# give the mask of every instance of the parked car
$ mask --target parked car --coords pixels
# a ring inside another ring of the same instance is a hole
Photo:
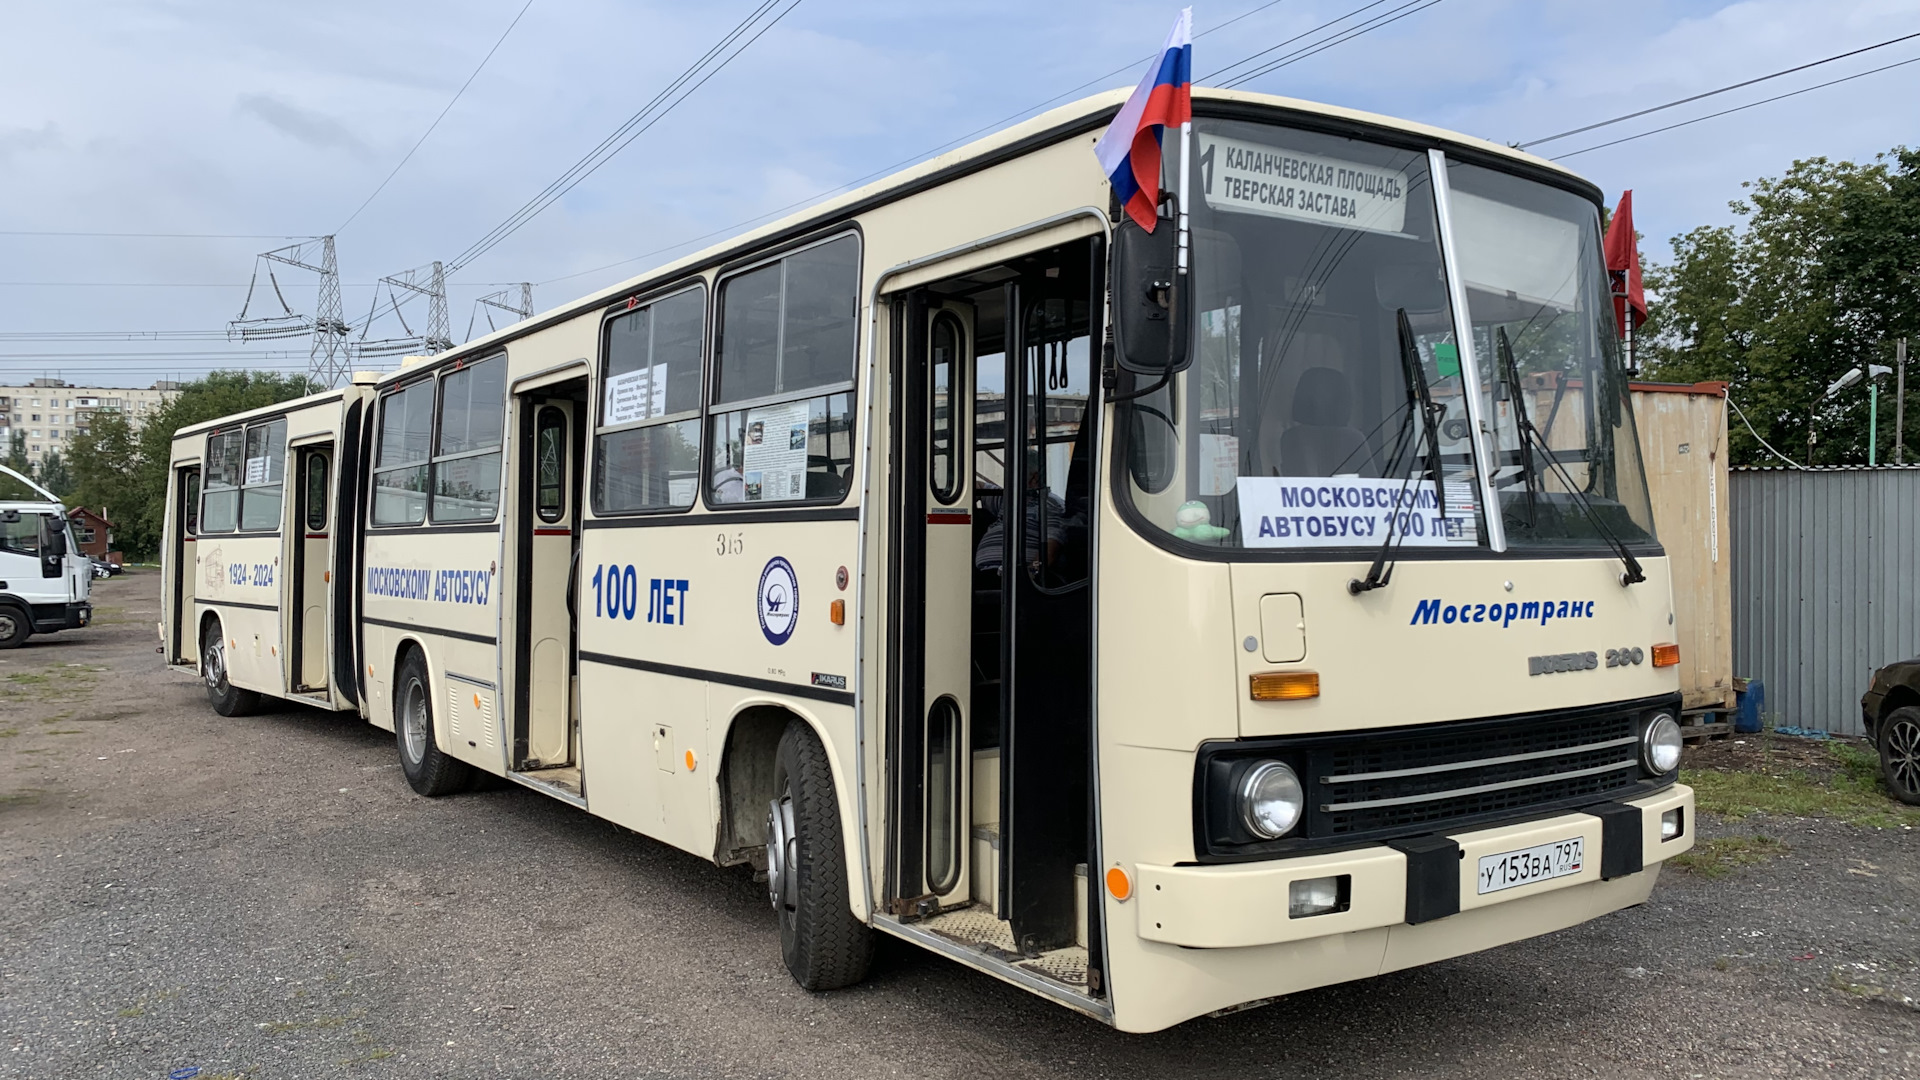
[[[97,558],[91,558],[91,574],[94,579],[104,579],[110,577],[116,571],[105,560]]]
[[[1877,671],[1862,699],[1863,722],[1870,737],[1878,747],[1883,777],[1892,793],[1904,803],[1920,805],[1920,658],[1888,664]]]

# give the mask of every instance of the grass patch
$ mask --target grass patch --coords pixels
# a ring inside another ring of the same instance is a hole
[[[1697,842],[1693,848],[1669,859],[1668,864],[1710,879],[1722,878],[1738,867],[1758,864],[1788,852],[1788,846],[1780,841],[1764,835],[1750,836],[1727,836]]]
[[[48,675],[28,672],[17,672],[7,676],[9,681],[18,685],[29,685],[45,683],[49,681]]]
[[[1876,782],[1868,783],[1843,774],[1824,784],[1813,781],[1802,773],[1780,776],[1710,770],[1682,770],[1681,781],[1694,788],[1698,809],[1730,817],[1746,817],[1758,814],[1805,817],[1823,817],[1876,828],[1920,825],[1920,808],[1905,807],[1886,796]]]
[[[1893,800],[1882,783],[1877,753],[1837,741],[1825,747],[1831,766],[1816,772],[1806,769],[1790,769],[1777,772],[1737,771],[1714,768],[1681,770],[1681,781],[1694,788],[1698,809],[1730,817],[1746,817],[1758,814],[1827,818],[1878,829],[1920,825],[1920,807],[1910,807]]]

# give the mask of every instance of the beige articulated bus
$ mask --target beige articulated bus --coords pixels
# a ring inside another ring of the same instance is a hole
[[[1692,792],[1676,783],[1678,689],[1668,565],[1654,534],[1600,248],[1599,191],[1561,168],[1501,146],[1399,121],[1280,98],[1196,89],[1190,277],[1171,272],[1171,203],[1152,234],[1119,215],[1091,147],[1125,95],[1094,96],[660,270],[345,391],[183,432],[176,444],[166,637],[172,662],[199,671],[222,712],[267,693],[352,710],[394,733],[408,783],[432,796],[496,774],[704,858],[765,873],[787,968],[809,990],[860,980],[875,931],[903,938],[1131,1032],[1521,940],[1645,901],[1662,861],[1692,845]]]

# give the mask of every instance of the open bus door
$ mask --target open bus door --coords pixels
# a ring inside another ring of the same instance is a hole
[[[576,586],[584,438],[579,421],[585,413],[586,378],[582,377],[518,393],[515,399],[518,439],[518,511],[511,517],[518,562],[515,577],[516,631],[513,644],[514,704],[509,769],[576,799],[584,797],[584,781],[580,767],[577,687]]]
[[[200,499],[201,465],[197,464],[175,467],[173,483],[173,528],[167,562],[166,600],[169,610],[167,651],[169,663],[194,665],[198,663],[198,631],[195,604],[198,561],[195,557]]]
[[[1048,965],[1048,974],[1098,990],[1098,914],[1085,868],[1092,860],[1092,653],[1091,527],[1096,436],[1092,394],[1093,327],[1098,324],[1100,267],[1096,241],[1069,243],[916,289],[896,300],[894,478],[892,686],[887,725],[888,783],[887,911],[897,918],[928,919],[957,904],[993,914],[948,929],[1025,958],[1072,952],[1070,963]]]
[[[332,501],[333,487],[331,481],[334,443],[326,442],[299,446],[296,451],[297,499],[291,546],[295,562],[289,578],[293,598],[291,618],[292,646],[289,651],[289,683],[294,692],[325,693],[328,688],[328,617],[331,593],[329,586],[333,562]]]

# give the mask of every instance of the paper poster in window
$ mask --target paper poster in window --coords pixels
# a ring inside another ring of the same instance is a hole
[[[667,365],[661,364],[615,375],[607,380],[604,424],[613,425],[665,415]]]
[[[262,456],[247,459],[244,484],[251,485],[266,483],[269,475],[269,458]]]
[[[807,457],[808,401],[796,401],[749,410],[743,440],[743,472],[746,476],[746,501],[784,501],[804,498]]]

